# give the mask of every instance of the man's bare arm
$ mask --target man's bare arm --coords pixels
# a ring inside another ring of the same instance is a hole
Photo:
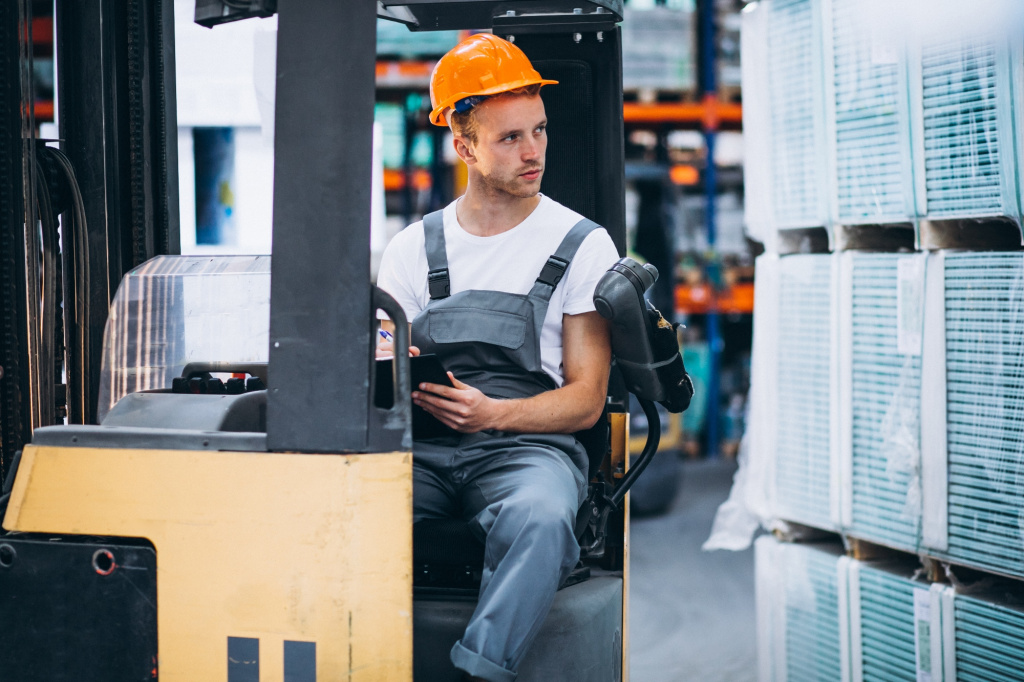
[[[449,373],[455,388],[424,383],[413,395],[414,401],[451,428],[464,433],[470,433],[489,429],[522,433],[571,433],[588,428],[600,418],[605,402],[611,357],[610,338],[607,322],[595,311],[583,314],[563,316],[563,367],[565,380],[562,387],[530,398],[509,400],[491,399],[476,389],[461,382]]]

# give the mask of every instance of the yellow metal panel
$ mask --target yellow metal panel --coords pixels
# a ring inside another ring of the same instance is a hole
[[[622,611],[623,617],[622,634],[622,682],[629,682],[630,677],[629,668],[629,649],[630,645],[629,610],[630,575],[630,494],[628,491],[623,502],[624,528],[623,547],[623,604]],[[611,415],[622,418],[616,429],[616,423],[613,419],[612,438],[613,456],[617,447],[621,450],[620,456],[624,466],[624,472],[630,467],[629,428],[629,414]]]
[[[610,459],[611,473],[613,474],[626,463],[629,449],[629,413],[611,413],[608,415],[610,426],[610,435],[611,455]]]
[[[227,636],[260,638],[261,682],[282,682],[284,640],[316,642],[317,680],[408,681],[412,680],[411,500],[411,453],[360,455],[315,455],[37,447],[26,446],[3,527],[18,531],[145,537],[157,548],[158,639],[161,680],[168,682],[223,681],[227,679]]]

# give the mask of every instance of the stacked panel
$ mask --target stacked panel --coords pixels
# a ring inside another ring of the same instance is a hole
[[[917,550],[920,527],[920,456],[921,320],[924,262],[920,255],[850,254],[852,312],[850,360],[851,465],[849,469],[852,512],[848,530],[855,536],[910,551]]]
[[[778,515],[784,519],[822,528],[833,527],[831,502],[833,475],[831,453],[833,388],[833,257],[826,255],[788,255],[779,259],[779,302],[776,391],[777,430],[776,435],[776,502]]]
[[[908,94],[906,86],[906,51],[896,34],[887,38],[876,17],[877,4],[860,0],[832,0],[832,75],[829,85],[832,91],[828,104],[831,116],[835,172],[833,208],[837,222],[844,225],[907,223],[914,219],[913,193]]]
[[[1024,576],[1024,380],[1024,256],[1019,253],[949,253],[945,259],[945,286],[948,471],[948,555],[953,559],[983,569]]]
[[[999,603],[1005,600],[1004,595],[993,599],[987,599],[958,595],[954,601],[955,619],[955,652],[956,679],[960,682],[1024,682],[1024,613],[1021,609],[1019,598],[1011,600],[1016,604]]]
[[[841,666],[837,561],[835,556],[794,545],[786,548],[794,550],[794,556],[787,565],[799,568],[792,572],[793,580],[786,585],[786,656],[789,680],[839,680]]]
[[[914,602],[914,590],[928,590],[902,576],[862,564],[857,564],[855,573],[859,575],[858,582],[860,624],[860,668],[864,682],[889,682],[893,680],[917,680],[918,661],[916,656],[917,638]]]
[[[628,5],[623,9],[622,38],[623,66],[623,89],[628,90],[643,88],[671,90],[693,90],[696,86],[693,31],[693,12],[689,10],[654,7],[647,9],[636,9]]]
[[[768,54],[767,58],[770,101],[768,112],[772,134],[772,203],[777,230],[828,226],[828,215],[826,189],[825,118],[822,65],[824,60],[821,36],[821,0],[773,0],[767,7]]]
[[[924,179],[924,216],[931,220],[940,220],[1003,217],[1020,222],[1019,186],[1017,179],[1017,142],[1014,137],[1011,50],[1002,39],[966,38],[942,40],[927,44],[920,50],[920,72],[921,120],[918,127],[922,140],[917,166]]]
[[[741,15],[742,24],[741,41],[743,92],[743,131],[745,152],[743,156],[744,190],[744,222],[747,233],[753,239],[764,243],[768,252],[774,251],[774,213],[772,209],[772,176],[773,140],[771,126],[771,90],[769,85],[767,8],[764,3],[752,3],[745,8]]]
[[[844,629],[840,627],[840,599],[844,586],[840,585],[840,547],[780,543],[770,537],[762,537],[756,543],[758,617],[760,634],[759,655],[762,682],[834,682],[842,678],[844,640]]]
[[[771,537],[761,537],[755,544],[758,614],[760,682],[825,681],[883,682],[925,680],[953,682],[1024,682],[1024,592],[1018,582],[995,582],[986,592],[961,592],[948,586],[924,583],[912,578],[913,566],[906,563],[867,563],[843,557],[838,545],[783,543]]]

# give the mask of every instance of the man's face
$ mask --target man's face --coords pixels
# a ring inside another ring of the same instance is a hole
[[[470,145],[468,162],[476,169],[484,182],[493,189],[520,198],[534,197],[539,191],[544,168],[547,141],[546,132],[547,121],[541,97],[513,96],[486,100],[479,105],[476,113],[477,127],[477,143]]]

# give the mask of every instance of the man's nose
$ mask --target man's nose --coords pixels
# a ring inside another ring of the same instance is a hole
[[[540,142],[532,137],[526,137],[521,151],[523,161],[530,161],[537,160],[540,155]]]

